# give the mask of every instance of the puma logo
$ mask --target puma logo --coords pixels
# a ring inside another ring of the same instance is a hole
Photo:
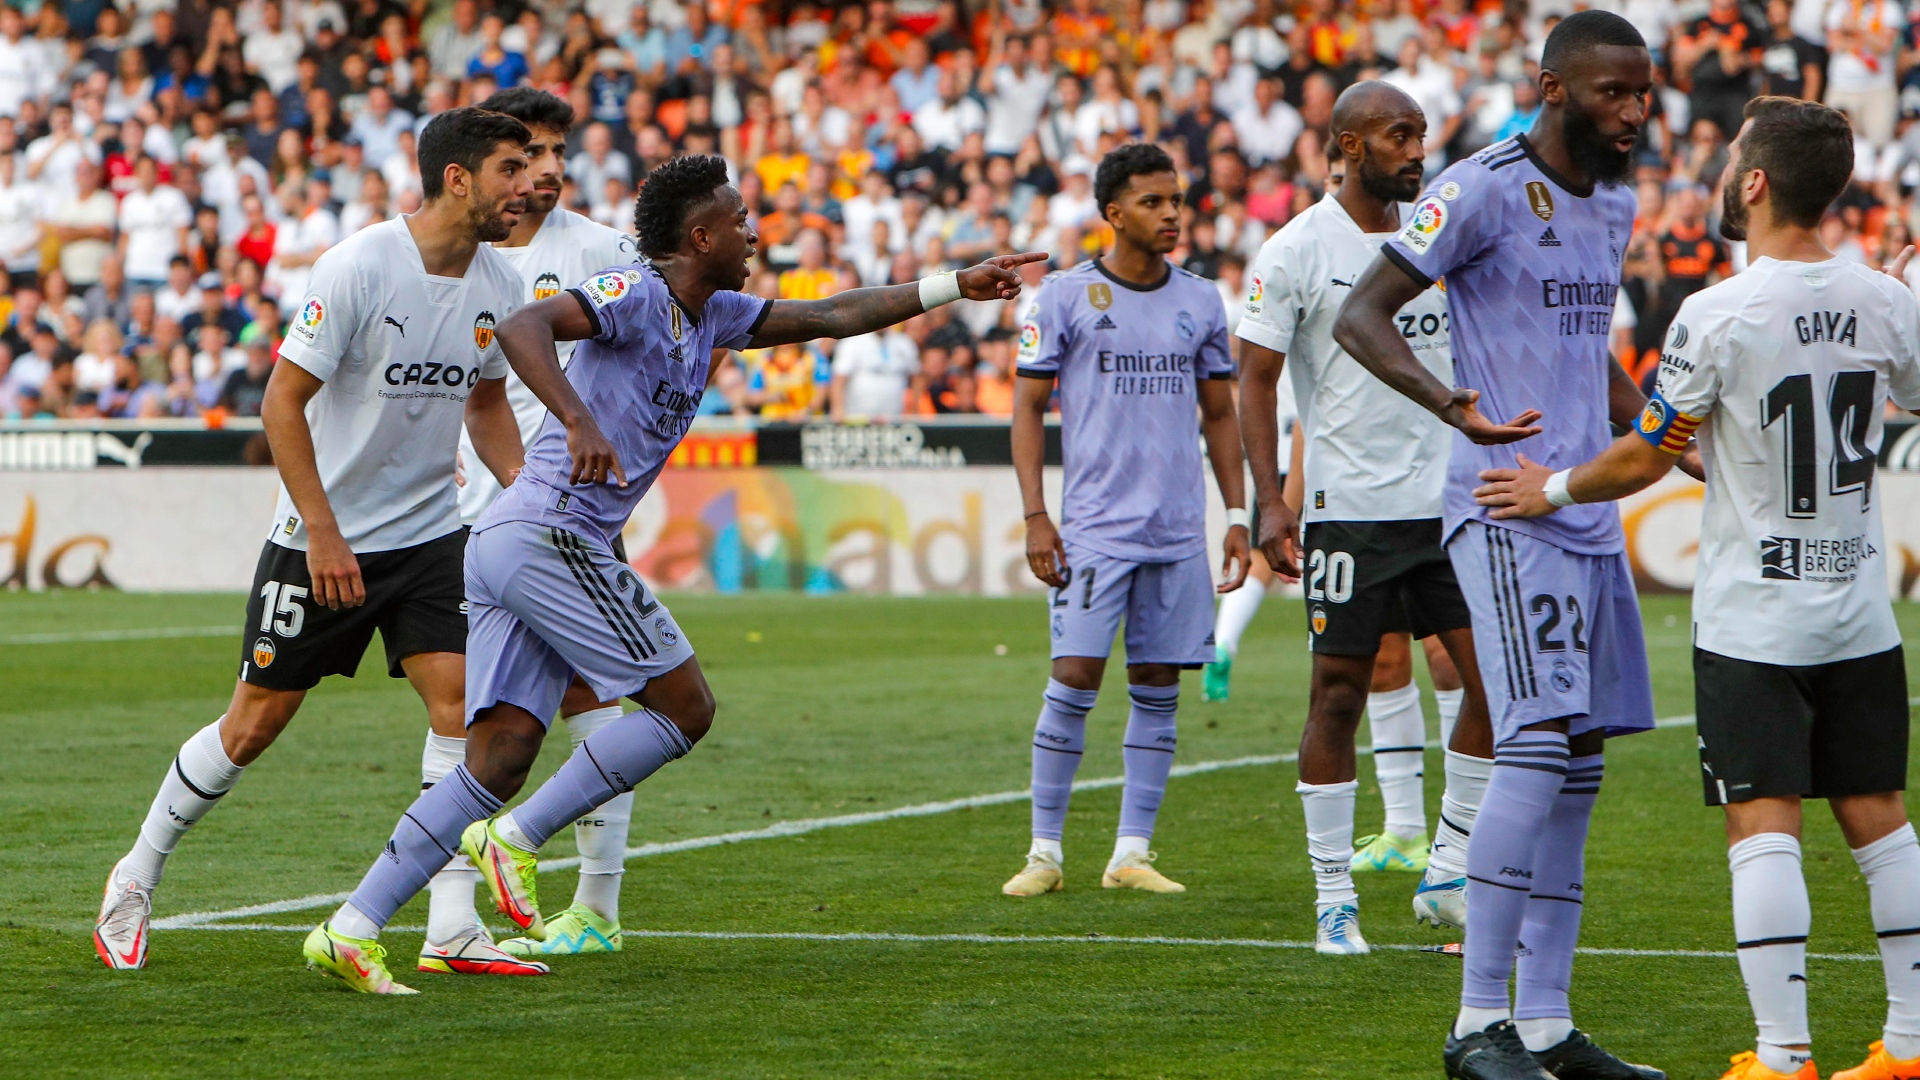
[[[384,323],[393,326],[399,331],[404,340],[405,334],[405,327],[404,322],[395,320],[392,316],[384,316]]]

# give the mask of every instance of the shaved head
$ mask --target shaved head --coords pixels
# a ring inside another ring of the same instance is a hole
[[[1365,137],[1371,127],[1411,114],[1421,116],[1421,110],[1415,101],[1403,91],[1387,83],[1371,80],[1355,83],[1340,95],[1335,103],[1331,119],[1331,133],[1336,142],[1343,133],[1349,132]]]
[[[1370,198],[1384,204],[1410,201],[1418,195],[1424,173],[1426,119],[1416,102],[1402,90],[1380,81],[1363,81],[1350,86],[1335,102],[1330,124],[1332,139],[1346,165],[1346,184],[1357,184]]]

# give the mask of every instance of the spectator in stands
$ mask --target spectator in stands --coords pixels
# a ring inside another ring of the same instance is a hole
[[[48,219],[48,231],[60,246],[59,267],[71,287],[85,289],[100,280],[102,263],[113,250],[114,231],[118,218],[118,208],[113,196],[99,186],[99,170],[91,161],[83,160],[75,164],[71,194],[56,200]]]
[[[272,342],[270,334],[257,323],[250,323],[239,333],[239,341],[245,356],[244,365],[228,372],[217,399],[218,406],[230,415],[246,417],[259,416],[273,365]]]
[[[176,255],[169,261],[166,280],[154,293],[155,307],[159,317],[181,322],[200,306],[200,292],[195,285],[195,279],[190,261],[183,255]]]
[[[919,374],[919,349],[911,337],[899,326],[882,331],[843,339],[835,346],[831,368],[830,414],[833,419],[898,417],[906,411],[908,383]]]

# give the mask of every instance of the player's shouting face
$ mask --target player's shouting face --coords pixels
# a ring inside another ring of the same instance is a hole
[[[522,145],[501,142],[481,163],[477,170],[464,176],[464,184],[450,177],[449,192],[467,201],[467,223],[477,239],[488,243],[506,240],[522,214],[526,213],[534,190],[528,155]]]
[[[1595,183],[1606,185],[1623,183],[1631,174],[1633,148],[1646,121],[1648,97],[1652,89],[1651,61],[1647,48],[1618,45],[1599,45],[1577,52],[1564,71],[1543,70],[1539,79],[1544,100],[1562,111],[1563,137],[1568,153],[1584,174]]]
[[[1137,247],[1164,255],[1177,247],[1180,236],[1180,212],[1184,199],[1177,177],[1172,171],[1132,175],[1113,199],[1104,206],[1106,218],[1118,235]]]
[[[758,237],[748,218],[748,210],[740,193],[732,184],[726,184],[715,190],[713,196],[687,215],[686,225],[692,247],[704,269],[712,275],[709,279],[719,290],[742,291],[751,276],[750,261],[756,253]]]

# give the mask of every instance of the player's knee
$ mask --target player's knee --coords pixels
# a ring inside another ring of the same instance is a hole
[[[238,765],[247,765],[260,756],[273,742],[290,721],[305,694],[292,692],[270,691],[243,685],[222,721],[220,731],[223,749],[231,761]]]
[[[1344,680],[1319,680],[1312,687],[1309,706],[1309,722],[1318,725],[1331,725],[1344,730],[1356,730],[1366,705],[1368,690],[1366,685]]]
[[[711,728],[717,708],[711,689],[702,678],[696,686],[685,693],[672,712],[665,713],[691,743],[698,743]]]
[[[1097,691],[1100,687],[1104,670],[1104,658],[1074,656],[1056,658],[1052,663],[1051,676],[1053,680],[1073,689]]]

